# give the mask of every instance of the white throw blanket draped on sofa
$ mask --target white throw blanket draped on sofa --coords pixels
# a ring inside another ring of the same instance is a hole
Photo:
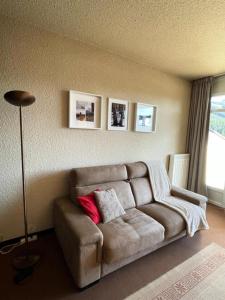
[[[171,187],[170,183],[165,167],[161,161],[151,161],[149,162],[144,162],[147,166],[149,174],[149,178],[151,183],[154,199],[155,201],[164,205],[176,211],[185,219],[187,227],[187,231],[188,235],[192,237],[197,230],[204,229],[208,229],[209,227],[206,219],[206,215],[204,210],[199,206],[193,204],[184,200],[178,198],[171,195]]]

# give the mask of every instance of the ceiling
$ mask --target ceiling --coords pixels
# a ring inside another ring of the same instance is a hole
[[[40,28],[90,44],[127,58],[139,63],[145,64],[157,69],[189,79],[225,72],[225,0],[219,0],[37,0],[0,0],[0,13],[28,24],[32,24]]]

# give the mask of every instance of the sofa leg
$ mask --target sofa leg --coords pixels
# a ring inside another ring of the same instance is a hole
[[[99,283],[100,281],[100,279],[97,280],[90,284],[82,288],[79,288],[79,292],[85,291],[87,289]]]

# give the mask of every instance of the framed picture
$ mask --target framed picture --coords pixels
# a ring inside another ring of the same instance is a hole
[[[69,128],[93,129],[101,129],[101,108],[102,96],[98,95],[85,93],[71,90],[70,92],[69,90]]]
[[[157,110],[156,106],[144,103],[136,103],[135,118],[135,125],[134,127],[135,131],[142,132],[147,132],[147,133],[151,132],[155,132],[156,126],[156,110]]]
[[[108,101],[108,130],[119,130],[126,131],[128,128],[128,102],[127,100],[123,100],[111,98],[109,98]]]

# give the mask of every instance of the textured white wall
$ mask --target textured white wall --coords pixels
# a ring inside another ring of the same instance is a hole
[[[0,109],[1,116],[0,121],[0,169],[0,235],[7,239],[23,234],[19,134],[19,114],[18,109],[3,100],[3,93],[13,89],[28,90],[36,96],[36,103],[23,110],[25,132],[24,137],[26,172],[26,187],[28,202],[29,226],[34,231],[46,229],[52,226],[52,204],[54,198],[68,193],[68,171],[74,167],[96,165],[154,159],[166,159],[170,153],[184,152],[189,102],[190,84],[186,81],[168,75],[110,54],[105,52],[59,36],[23,25],[1,18],[0,23],[0,90],[1,94]],[[68,129],[68,92],[71,89],[103,95],[103,131]],[[129,132],[115,132],[106,130],[107,103],[106,96],[130,100]],[[147,102],[158,106],[157,125],[157,132],[153,134],[136,133],[132,131],[134,101]]]

